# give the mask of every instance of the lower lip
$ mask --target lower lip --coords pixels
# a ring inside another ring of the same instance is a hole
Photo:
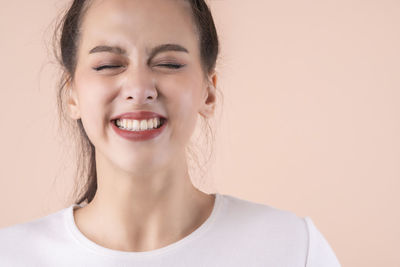
[[[118,128],[113,121],[109,122],[111,123],[113,128],[118,135],[128,140],[133,141],[144,141],[152,139],[160,135],[165,128],[167,123],[166,119],[163,124],[160,128],[142,131],[130,131]]]

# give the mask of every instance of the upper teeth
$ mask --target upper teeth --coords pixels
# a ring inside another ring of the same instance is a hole
[[[118,119],[116,121],[117,126],[118,126],[125,129],[130,130],[136,131],[157,128],[160,124],[160,118],[156,117],[151,119],[146,120],[142,120]]]

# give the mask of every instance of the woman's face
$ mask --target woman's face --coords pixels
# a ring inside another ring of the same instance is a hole
[[[96,152],[127,171],[145,166],[145,170],[167,166],[172,159],[181,157],[185,147],[195,128],[198,114],[207,117],[212,115],[214,109],[216,74],[205,78],[201,66],[198,37],[191,15],[190,4],[182,0],[120,0],[108,1],[94,0],[84,16],[81,27],[81,34],[77,54],[77,62],[69,103],[71,117],[75,119],[81,118],[87,135],[96,148]],[[164,130],[157,137],[142,141],[129,140],[117,134],[111,122],[112,118],[123,113],[143,110],[155,112],[167,118]],[[154,48],[165,44],[175,44],[188,51],[164,50],[152,54]]]

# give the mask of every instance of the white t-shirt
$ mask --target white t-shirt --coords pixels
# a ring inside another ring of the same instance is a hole
[[[155,250],[140,252],[129,252],[115,250],[103,247],[92,241],[80,232],[75,223],[72,209],[79,206],[75,204],[44,217],[27,222],[10,226],[0,229],[0,266],[15,267],[38,266],[43,267],[50,266],[64,267],[94,266],[99,267],[108,266],[123,267],[127,266],[154,267],[256,267],[336,267],[341,266],[329,244],[318,230],[309,216],[302,218],[289,211],[280,210],[264,204],[252,202],[228,195],[216,193],[216,200],[211,215],[200,227],[179,241]]]

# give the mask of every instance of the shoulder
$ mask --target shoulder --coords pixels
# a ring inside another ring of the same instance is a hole
[[[9,258],[13,258],[14,261],[17,255],[21,255],[22,258],[28,253],[32,253],[55,242],[58,238],[62,236],[62,232],[65,228],[63,224],[63,218],[66,208],[42,217],[25,222],[5,227],[0,229],[0,263],[2,263]]]
[[[235,233],[240,239],[253,243],[253,247],[258,247],[260,252],[268,250],[276,254],[283,254],[287,253],[296,258],[300,258],[305,259],[308,243],[308,234],[306,224],[304,220],[293,212],[277,208],[264,204],[250,201],[228,195],[224,195],[223,199],[224,203],[224,208],[219,221],[223,222],[224,228],[231,229],[231,234]]]
[[[306,233],[306,224],[303,218],[297,216],[294,212],[273,207],[269,205],[255,202],[224,194],[225,208],[226,215],[230,217],[230,219],[235,218],[240,222],[242,221],[247,223],[251,222],[255,226],[259,225],[266,229],[266,228],[271,227],[277,230],[288,230],[292,229],[296,231]]]
[[[43,234],[44,231],[50,233],[58,228],[60,223],[63,219],[63,217],[67,209],[68,208],[64,208],[55,212],[39,218],[33,219],[23,223],[16,224],[2,228],[0,228],[0,240],[10,237],[15,237],[19,235],[23,235],[28,237],[33,234]]]
[[[341,266],[333,250],[321,232],[317,228],[313,221],[310,217],[306,216],[304,219],[306,223],[308,232],[308,246],[307,263],[306,267],[315,267],[319,266],[334,267],[339,267]]]
[[[340,265],[333,251],[324,237],[318,229],[310,217],[301,217],[291,211],[281,209],[264,204],[250,201],[228,195],[223,195],[223,199],[225,208],[224,215],[225,224],[230,225],[239,232],[246,233],[247,237],[253,237],[252,242],[257,242],[258,245],[262,244],[262,248],[274,251],[274,254],[304,262],[306,267],[322,266],[337,267]]]

